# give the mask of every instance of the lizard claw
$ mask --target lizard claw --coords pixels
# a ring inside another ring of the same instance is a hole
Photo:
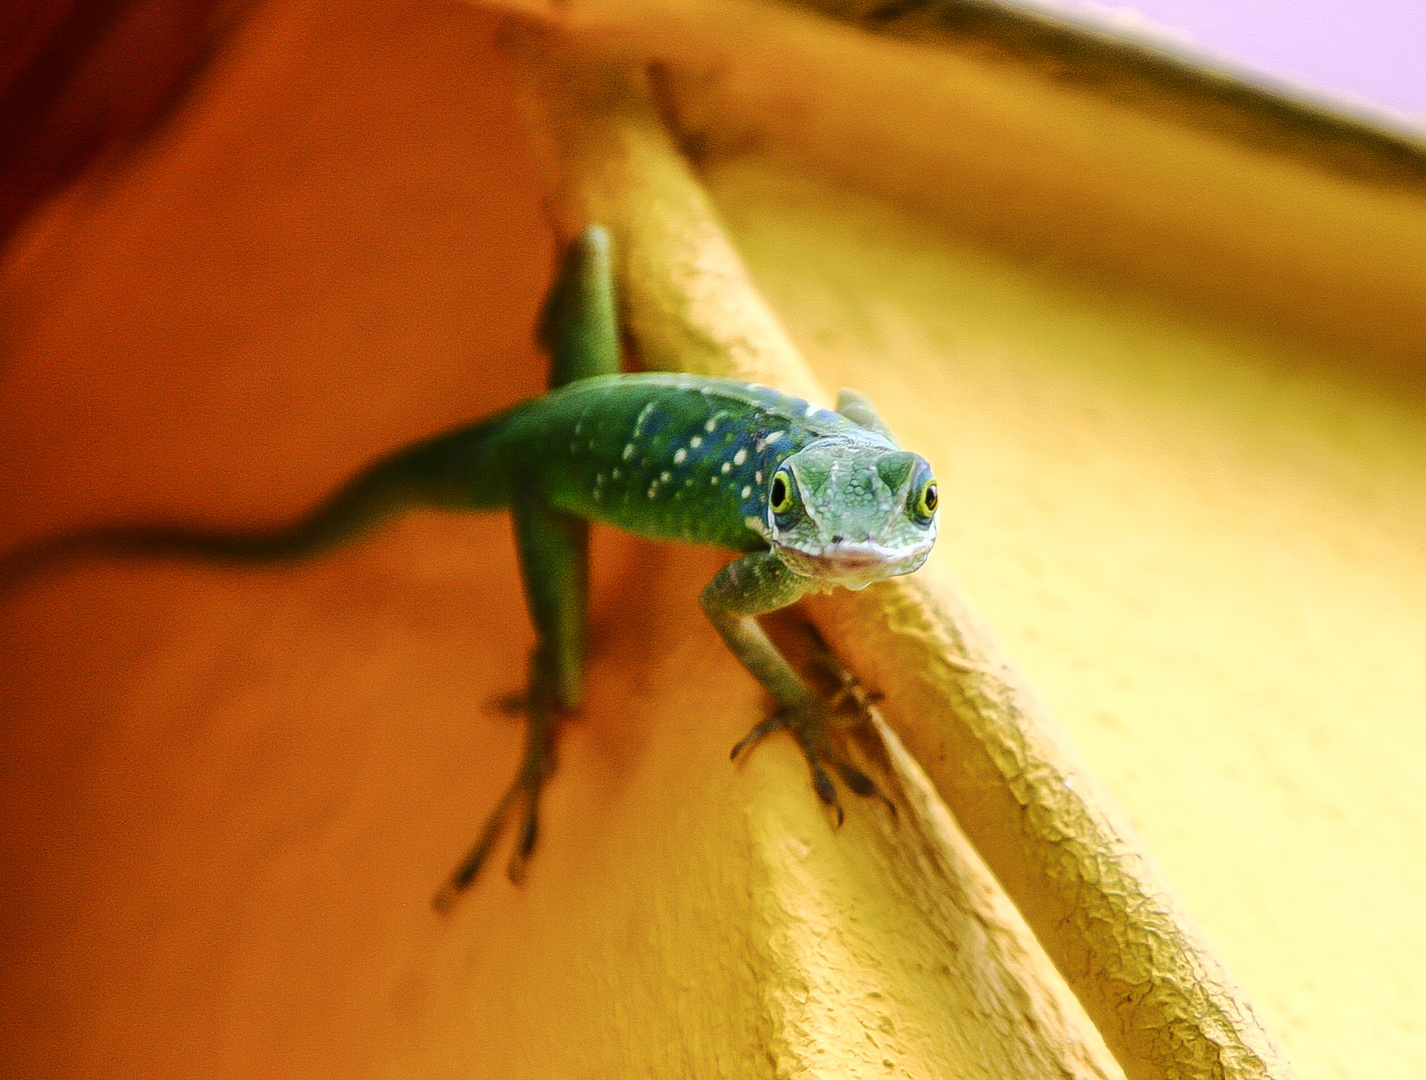
[[[895,806],[870,776],[850,762],[836,744],[828,709],[818,702],[813,701],[801,706],[785,706],[758,723],[732,749],[730,757],[735,760],[747,749],[775,731],[787,731],[800,748],[807,763],[813,788],[819,800],[836,814],[838,828],[844,823],[845,815],[835,785],[827,769],[829,764],[850,791],[861,797],[880,799],[896,816]]]
[[[487,709],[508,717],[524,717],[529,711],[529,697],[527,693],[516,692],[499,696],[487,700],[486,705]]]
[[[755,744],[767,735],[786,726],[780,714],[775,714],[766,718],[749,731],[732,749],[730,753],[730,760],[736,760],[744,749]]]
[[[506,818],[518,799],[525,798],[527,794],[518,781],[506,793],[488,819],[477,842],[434,896],[432,906],[438,913],[445,914],[451,910],[461,893],[473,883],[491,850],[503,832]]]
[[[837,818],[837,827],[840,828],[844,822],[845,815],[833,783],[819,760],[804,748],[811,774],[814,789],[820,801],[826,806],[834,810]]]
[[[850,705],[850,711],[854,713],[858,722],[868,720],[874,706],[883,700],[884,695],[878,691],[867,690],[856,677],[823,642],[820,636],[813,631],[812,636],[818,647],[815,661],[817,668],[829,677],[835,685],[830,694],[830,706],[834,710]]]
[[[887,808],[893,817],[897,816],[896,804],[883,793],[873,779],[860,769],[843,759],[833,761],[834,766],[849,790],[860,797],[879,799]]]
[[[544,783],[554,771],[557,759],[556,742],[561,720],[560,708],[537,687],[527,694],[500,699],[501,706],[527,715],[528,733],[524,758],[515,779],[487,820],[478,840],[434,896],[431,906],[442,915],[449,912],[461,894],[475,881],[491,851],[504,833],[510,816],[518,807],[523,806],[524,812],[515,847],[507,864],[507,878],[518,886],[524,880],[528,862],[538,840],[538,803]]]

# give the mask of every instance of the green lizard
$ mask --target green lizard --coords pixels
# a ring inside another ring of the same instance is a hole
[[[926,460],[899,448],[867,399],[844,389],[833,412],[762,386],[727,379],[675,374],[620,374],[618,329],[607,232],[596,224],[575,240],[545,307],[540,336],[551,357],[551,391],[491,417],[415,444],[377,461],[295,525],[275,533],[220,535],[180,529],[114,528],[91,530],[42,545],[41,554],[80,549],[254,562],[302,558],[352,539],[399,510],[416,507],[480,510],[508,507],[512,512],[525,590],[537,637],[522,708],[527,718],[527,742],[520,770],[472,849],[434,898],[443,911],[472,883],[512,812],[523,805],[524,815],[507,873],[517,882],[536,843],[539,793],[552,771],[560,719],[581,702],[586,618],[588,521],[603,521],[642,536],[718,546],[741,553],[702,590],[701,605],[731,650],[772,697],[776,709],[733,748],[732,757],[774,731],[785,730],[797,741],[808,763],[816,795],[843,818],[827,764],[860,796],[879,795],[873,780],[843,758],[828,734],[829,709],[785,660],[756,618],[836,585],[858,590],[878,579],[912,572],[926,560],[936,536],[937,486]]]

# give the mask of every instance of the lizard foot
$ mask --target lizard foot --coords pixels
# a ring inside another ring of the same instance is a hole
[[[511,816],[524,809],[514,850],[507,864],[507,877],[516,885],[523,881],[527,863],[538,839],[538,804],[543,783],[553,774],[556,763],[556,738],[560,724],[560,716],[555,708],[532,694],[528,700],[540,703],[526,707],[528,718],[528,736],[524,758],[516,777],[487,820],[478,840],[433,898],[433,909],[443,914],[448,912],[462,893],[474,882],[489,854],[504,833]]]
[[[881,799],[895,817],[897,808],[867,773],[851,763],[838,745],[833,733],[835,727],[831,710],[814,700],[800,705],[783,706],[759,723],[733,747],[729,757],[735,761],[742,753],[773,732],[786,730],[801,749],[808,765],[814,790],[822,803],[835,812],[838,828],[844,823],[844,812],[835,786],[828,772],[828,767],[835,771],[849,790],[860,797]]]

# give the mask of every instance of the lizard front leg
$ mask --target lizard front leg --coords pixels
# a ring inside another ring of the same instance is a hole
[[[704,610],[734,655],[772,696],[776,709],[734,746],[730,756],[734,758],[767,735],[785,729],[797,743],[807,761],[814,789],[822,803],[835,811],[839,826],[845,818],[838,795],[824,764],[830,765],[857,796],[884,798],[873,779],[847,761],[829,733],[830,711],[786,660],[757,621],[756,617],[788,606],[819,587],[813,579],[796,573],[773,551],[746,554],[723,568],[705,588],[700,597]]]

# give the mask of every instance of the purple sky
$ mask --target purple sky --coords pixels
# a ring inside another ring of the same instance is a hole
[[[1133,11],[1164,27],[1185,33],[1198,47],[1227,56],[1244,65],[1328,91],[1344,91],[1366,101],[1404,113],[1426,126],[1426,0],[1102,0],[1098,3],[1068,0],[1069,8],[1112,15]]]

